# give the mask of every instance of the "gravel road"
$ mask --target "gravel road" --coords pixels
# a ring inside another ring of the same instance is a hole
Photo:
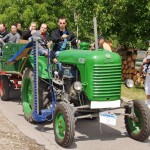
[[[54,136],[53,128],[53,124],[49,122],[32,124],[28,123],[24,118],[22,107],[20,101],[16,100],[10,101],[0,101],[0,150],[42,150],[46,149],[47,150],[64,150],[63,148],[56,144]],[[143,142],[139,142],[134,140],[129,137],[126,131],[124,123],[124,116],[120,115],[117,119],[117,126],[111,126],[103,124],[100,124],[98,120],[90,120],[84,119],[76,121],[76,128],[75,137],[74,141],[72,145],[68,150],[85,150],[83,149],[90,150],[150,150],[150,136],[147,141]],[[114,110],[115,114],[120,112],[124,113],[123,109]],[[41,143],[43,145],[37,145]]]
[[[14,125],[1,114],[1,111],[0,113],[0,149],[3,150],[42,150],[46,149],[43,147],[45,146],[39,145],[33,140],[27,137],[20,132]]]

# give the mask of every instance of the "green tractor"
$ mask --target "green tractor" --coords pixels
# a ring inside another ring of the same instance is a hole
[[[121,86],[122,82],[121,67],[121,58],[118,54],[101,49],[91,51],[84,47],[77,50],[70,49],[70,50],[61,51],[58,57],[58,60],[61,65],[61,71],[59,68],[59,64],[54,64],[50,58],[50,51],[48,57],[42,56],[38,56],[37,47],[38,40],[32,38],[32,41],[25,45],[16,53],[10,58],[5,59],[10,66],[18,66],[16,72],[22,75],[22,79],[21,92],[23,109],[26,120],[32,123],[34,122],[53,121],[55,138],[56,142],[63,147],[69,147],[73,143],[75,132],[75,123],[78,119],[87,118],[100,118],[100,122],[103,121],[114,119],[115,114],[111,114],[105,113],[107,110],[112,111],[115,109],[125,108],[124,116],[125,120],[125,126],[128,133],[131,138],[138,141],[143,141],[147,140],[150,134],[150,110],[143,101],[135,100],[128,102],[121,100]],[[1,83],[4,82],[4,75],[1,74]],[[33,46],[33,55],[29,54]],[[5,55],[5,50],[3,50],[3,54]],[[4,58],[0,59],[2,63]]]

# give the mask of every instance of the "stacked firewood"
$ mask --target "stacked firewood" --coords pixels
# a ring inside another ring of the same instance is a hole
[[[139,70],[136,69],[135,64],[137,57],[137,50],[132,48],[119,47],[121,48],[117,50],[117,52],[122,58],[122,80],[125,81],[127,79],[132,79],[134,81],[135,85],[142,86],[143,86],[144,82],[144,80]]]
[[[144,87],[144,80],[145,80],[142,74],[138,72],[136,75],[135,79],[132,80],[134,80],[134,84],[139,87]]]

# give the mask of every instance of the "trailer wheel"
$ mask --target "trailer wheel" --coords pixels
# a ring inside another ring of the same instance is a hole
[[[9,92],[10,88],[9,84],[9,80],[7,75],[1,75],[0,78],[0,94],[1,100],[5,101],[9,100]]]
[[[135,117],[137,118],[133,119],[128,116],[125,116],[125,126],[128,133],[131,138],[138,141],[143,141],[147,140],[150,134],[150,113],[149,109],[143,101],[137,100],[135,100],[133,101],[134,105],[134,109]],[[130,114],[131,112],[131,108],[127,107],[126,106],[125,113],[126,113]]]
[[[69,104],[65,102],[60,102],[56,107],[54,114],[53,125],[54,125],[54,129],[55,139],[58,144],[63,147],[69,147],[72,143],[74,139],[75,131],[75,119],[74,114],[71,108],[70,104]]]
[[[34,103],[33,98],[34,100],[33,95],[34,97],[33,93],[34,89],[33,88],[33,69],[31,68],[25,68],[24,73],[23,71],[22,87],[21,91],[22,97],[22,102],[24,114],[25,118],[28,122],[33,123],[34,121],[32,117],[33,106],[33,104],[34,106],[33,101]],[[43,89],[41,83],[40,85],[41,81],[39,78],[39,87],[40,87],[38,92],[39,96],[39,109],[40,111],[43,107],[43,95],[42,91]]]

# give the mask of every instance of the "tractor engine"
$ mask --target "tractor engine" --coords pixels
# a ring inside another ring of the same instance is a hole
[[[66,99],[74,103],[77,99],[79,105],[94,103],[94,105],[98,105],[95,102],[99,103],[105,101],[105,102],[114,101],[114,102],[120,99],[121,87],[122,80],[121,69],[121,59],[119,55],[115,53],[104,50],[91,51],[89,50],[65,50],[60,53],[58,57],[59,62],[62,64],[62,95],[65,97],[62,99]],[[118,103],[115,105],[117,106],[120,104]]]

